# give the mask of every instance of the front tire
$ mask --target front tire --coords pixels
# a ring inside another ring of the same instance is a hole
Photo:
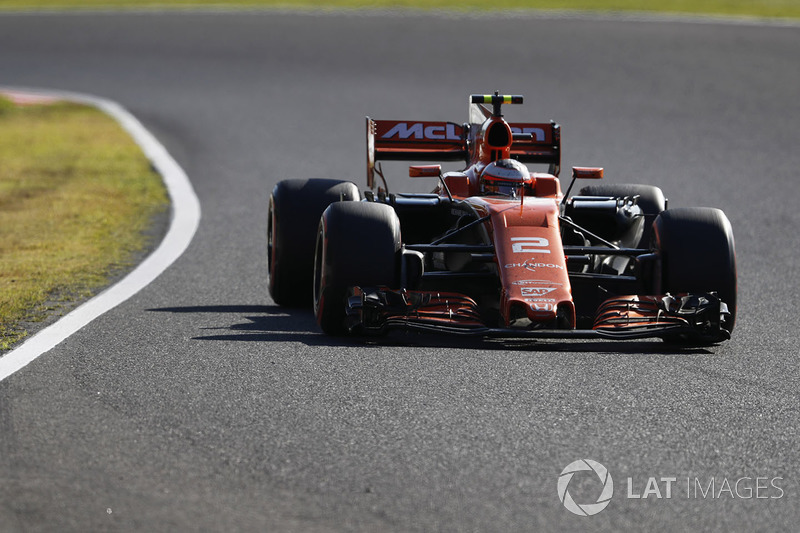
[[[729,220],[721,210],[712,208],[678,208],[665,211],[658,216],[653,226],[653,247],[660,258],[661,272],[656,281],[661,286],[654,289],[659,293],[701,293],[716,292],[719,298],[727,304],[730,315],[722,324],[723,328],[732,333],[737,311],[737,273],[734,240]]]
[[[329,205],[322,216],[318,227],[314,267],[313,299],[316,319],[322,330],[328,335],[343,335],[349,332],[345,323],[347,291],[352,287],[384,286],[392,288],[399,286],[401,244],[400,223],[395,211],[389,205],[370,202],[342,202]]]

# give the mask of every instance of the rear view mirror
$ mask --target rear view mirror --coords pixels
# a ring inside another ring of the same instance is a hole
[[[573,179],[603,179],[603,168],[599,167],[573,167]]]
[[[603,168],[599,167],[573,167],[572,180],[565,195],[563,196],[562,205],[564,205],[577,179],[603,179]]]
[[[414,165],[409,167],[409,176],[413,178],[420,177],[434,177],[438,178],[441,174],[441,165]]]

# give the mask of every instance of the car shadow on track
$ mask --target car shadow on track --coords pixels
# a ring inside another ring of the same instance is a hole
[[[464,350],[494,350],[568,353],[596,353],[642,355],[717,355],[715,347],[684,346],[655,340],[620,341],[616,340],[572,340],[516,338],[490,338],[396,331],[379,336],[330,337],[320,331],[310,310],[299,308],[290,308],[273,305],[210,305],[205,306],[170,307],[147,309],[154,312],[204,315],[198,322],[207,324],[212,315],[218,315],[218,325],[200,326],[201,330],[215,333],[191,337],[196,341],[255,342],[298,342],[311,346],[348,346],[438,348],[446,348]]]
[[[327,345],[350,344],[346,342],[341,343],[322,334],[318,329],[313,315],[308,310],[288,308],[275,305],[208,305],[202,306],[152,308],[147,311],[183,314],[194,314],[198,316],[197,324],[207,324],[198,326],[199,330],[217,333],[194,336],[191,340],[202,341],[267,342],[302,342],[309,345]],[[207,325],[210,321],[213,325]]]

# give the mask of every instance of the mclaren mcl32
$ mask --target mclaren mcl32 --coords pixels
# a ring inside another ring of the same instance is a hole
[[[394,328],[486,336],[635,339],[652,337],[692,344],[716,343],[730,338],[736,318],[737,278],[734,241],[729,220],[720,209],[695,207],[669,208],[660,187],[636,184],[591,184],[570,195],[576,180],[597,180],[603,177],[603,168],[575,167],[565,194],[560,184],[561,132],[559,124],[506,122],[501,106],[523,103],[522,95],[471,95],[468,123],[366,119],[367,187],[363,192],[351,181],[322,179],[288,179],[276,184],[269,200],[268,239],[269,292],[276,303],[288,306],[312,306],[320,329],[331,335],[382,333]],[[384,160],[422,163],[463,161],[463,170],[443,172],[441,164],[416,164],[409,166],[409,176],[433,180],[431,194],[391,192],[380,162]],[[527,165],[541,165],[541,171],[530,171]]]

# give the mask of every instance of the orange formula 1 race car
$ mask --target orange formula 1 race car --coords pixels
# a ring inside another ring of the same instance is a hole
[[[471,95],[469,123],[367,120],[367,186],[363,197],[353,182],[317,179],[280,181],[270,196],[268,231],[269,293],[280,305],[312,305],[321,330],[331,335],[381,333],[394,328],[489,336],[632,339],[654,337],[697,345],[729,340],[736,316],[737,279],[734,244],[730,223],[722,211],[711,208],[667,208],[667,201],[658,186],[621,184],[590,185],[569,196],[576,179],[602,179],[602,168],[575,167],[566,195],[559,184],[561,127],[555,123],[508,123],[501,113],[502,104],[522,104],[523,96]],[[440,165],[411,165],[410,176],[438,180],[431,194],[390,193],[379,161],[465,161],[465,170],[442,173]],[[547,165],[547,172],[531,172],[525,164]]]

